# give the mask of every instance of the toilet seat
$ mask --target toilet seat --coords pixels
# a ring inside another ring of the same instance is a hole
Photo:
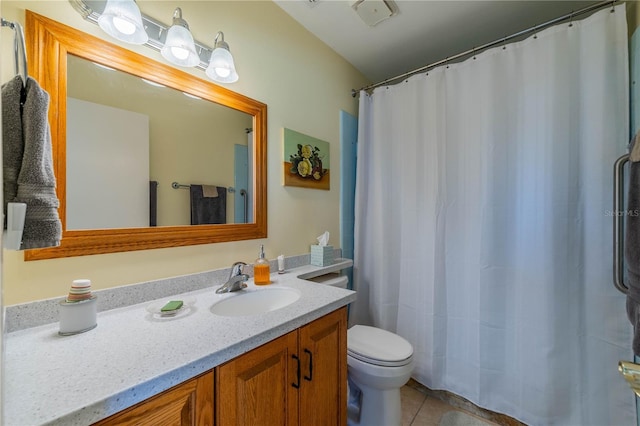
[[[411,362],[413,353],[413,347],[409,342],[400,336],[385,330],[374,327],[360,325],[356,325],[348,329],[347,348],[348,355],[365,363],[381,366],[396,367],[406,365]]]

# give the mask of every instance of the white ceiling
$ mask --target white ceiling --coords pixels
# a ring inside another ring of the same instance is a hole
[[[597,2],[593,1],[535,1],[527,0],[495,1],[473,0],[462,1],[454,0],[443,1],[427,0],[396,0],[399,13],[373,27],[364,23],[352,7],[353,0],[276,0],[276,4],[312,33],[342,56],[373,82],[381,81],[504,37],[572,12]]]

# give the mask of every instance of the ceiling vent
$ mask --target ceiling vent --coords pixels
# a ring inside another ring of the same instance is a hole
[[[304,0],[307,5],[311,8],[314,8],[319,2],[319,0]]]
[[[365,23],[370,26],[374,26],[382,21],[391,17],[398,13],[398,8],[394,1],[390,0],[358,0],[351,5]]]

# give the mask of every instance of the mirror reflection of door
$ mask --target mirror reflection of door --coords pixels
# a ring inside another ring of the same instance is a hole
[[[74,118],[67,123],[67,214],[66,221],[67,229],[89,229],[145,227],[149,225],[149,119],[146,115],[68,97],[67,102],[67,115]]]
[[[190,184],[226,188],[226,223],[252,223],[252,206],[247,207],[247,218],[245,222],[244,203],[236,184],[235,155],[236,145],[243,146],[246,153],[242,174],[247,177],[244,186],[248,195],[252,192],[250,172],[253,168],[252,147],[247,144],[254,134],[245,132],[254,125],[251,115],[198,98],[190,97],[179,91],[118,71],[99,66],[85,59],[68,55],[68,103],[84,102],[93,108],[68,108],[67,128],[84,127],[85,133],[69,132],[67,140],[67,229],[92,229],[146,227],[150,224],[149,181],[158,181],[155,210],[158,226],[190,225],[191,219]],[[133,126],[124,117],[148,117],[146,152],[137,146],[144,146]],[[100,187],[81,177],[89,174],[94,181],[106,183]],[[171,185],[173,181],[185,186],[175,190]],[[119,161],[106,160],[105,151]],[[111,110],[120,112],[117,117],[104,112]],[[93,201],[86,195],[90,195],[102,203]]]
[[[234,157],[234,175],[235,187],[234,208],[235,214],[234,223],[247,223],[248,206],[246,201],[247,199],[248,172],[248,150],[246,145],[239,145],[237,144],[233,147],[235,148]]]
[[[252,129],[246,129],[247,135],[247,145],[235,145],[234,159],[235,205],[235,214],[234,223],[249,223],[253,222],[253,216],[252,195],[250,187],[253,178],[252,167],[248,166],[253,163],[251,154],[253,151],[253,134]]]

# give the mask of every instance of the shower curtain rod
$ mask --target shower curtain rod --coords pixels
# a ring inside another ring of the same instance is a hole
[[[380,82],[365,86],[357,90],[352,89],[351,93],[354,98],[363,90],[368,91],[378,87],[383,86],[391,82],[405,78],[428,70],[466,56],[473,55],[492,47],[503,44],[515,38],[521,37],[530,33],[535,33],[562,21],[571,20],[575,17],[613,5],[621,0],[606,0],[586,7],[527,29],[518,32],[513,34],[483,45],[446,58],[430,64],[396,76],[384,80]]]

